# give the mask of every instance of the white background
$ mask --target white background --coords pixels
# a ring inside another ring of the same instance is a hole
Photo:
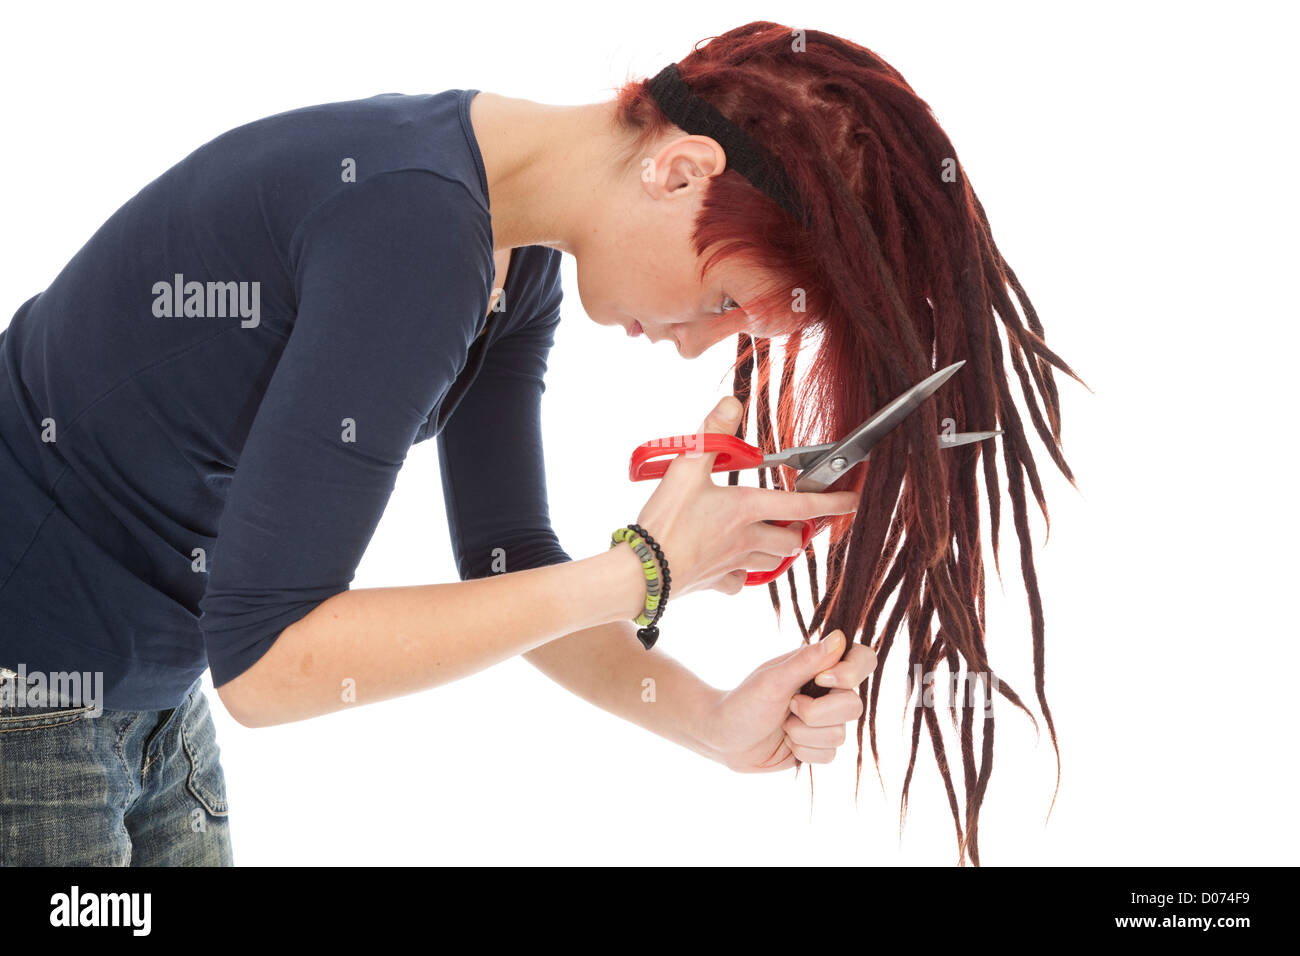
[[[0,322],[45,286],[107,216],[156,175],[223,130],[284,109],[387,92],[419,93],[470,87],[557,104],[604,100],[627,75],[649,76],[705,38],[757,18],[841,34],[883,55],[936,111],[990,216],[996,239],[1045,321],[1049,341],[1095,391],[1061,380],[1066,449],[1079,490],[1044,465],[1053,524],[1037,560],[1047,619],[1047,686],[1061,740],[1064,773],[1054,814],[1043,826],[1056,777],[1050,742],[999,700],[994,770],[980,827],[984,864],[1277,864],[1294,861],[1295,534],[1293,369],[1296,361],[1296,85],[1288,4],[958,3],[469,4],[362,4],[20,5],[9,9],[0,49],[0,137],[7,174],[0,234]],[[446,688],[289,726],[248,731],[231,720],[210,690],[227,777],[238,863],[673,863],[950,865],[956,857],[952,820],[924,737],[901,843],[897,808],[906,755],[901,656],[893,655],[880,715],[883,791],[868,760],[855,810],[853,728],[834,765],[814,768],[817,802],[810,816],[807,771],[742,777],[596,709],[517,659]],[[544,400],[551,509],[559,539],[575,558],[603,551],[611,528],[633,519],[651,488],[626,481],[627,454],[647,438],[693,431],[729,382],[732,340],[693,361],[587,320],[566,258],[566,301]],[[765,587],[733,597],[703,593],[673,604],[660,645],[718,687],[728,687],[799,640],[776,629]],[[354,584],[359,587],[455,581],[432,441],[415,447]],[[1003,678],[1032,698],[1030,639],[1013,534],[1007,529],[1005,594],[991,582],[989,652]],[[622,363],[660,386],[648,412],[600,371]]]

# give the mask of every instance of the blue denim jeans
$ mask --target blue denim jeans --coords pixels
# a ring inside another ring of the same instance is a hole
[[[19,677],[0,677],[11,682],[9,695],[0,694],[0,866],[145,866],[232,865],[224,779],[209,706],[198,679],[178,707],[160,711],[100,711],[94,703],[71,707],[64,700],[34,704],[13,692]]]

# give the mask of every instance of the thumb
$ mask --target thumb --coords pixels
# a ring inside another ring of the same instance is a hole
[[[718,434],[735,435],[741,418],[743,407],[740,401],[733,395],[723,397],[706,418],[700,430],[700,434]],[[678,458],[690,463],[690,468],[700,474],[707,475],[712,471],[717,452],[702,454],[703,442],[693,443],[688,438],[687,451]]]
[[[831,668],[842,659],[846,645],[846,639],[841,629],[836,629],[820,641],[802,648],[790,658],[783,669],[783,676],[793,686],[800,687],[810,681],[818,674]]]
[[[741,402],[733,395],[729,395],[722,398],[708,416],[701,427],[701,432],[722,432],[730,434],[735,433],[743,408]]]

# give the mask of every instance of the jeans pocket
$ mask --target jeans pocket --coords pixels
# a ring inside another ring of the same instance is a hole
[[[32,731],[61,726],[99,715],[102,711],[97,700],[86,702],[78,686],[64,685],[48,685],[31,677],[25,677],[6,669],[0,669],[0,733]]]
[[[190,764],[187,787],[212,817],[225,817],[228,813],[224,776],[219,760],[220,750],[216,740],[215,729],[206,697],[201,690],[196,689],[185,705],[180,731],[182,742]]]

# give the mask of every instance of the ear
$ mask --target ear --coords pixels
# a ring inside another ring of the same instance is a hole
[[[689,199],[706,188],[708,180],[726,169],[726,156],[721,146],[710,137],[692,135],[678,138],[664,145],[655,156],[646,158],[642,163],[641,178],[642,188],[654,199]]]

